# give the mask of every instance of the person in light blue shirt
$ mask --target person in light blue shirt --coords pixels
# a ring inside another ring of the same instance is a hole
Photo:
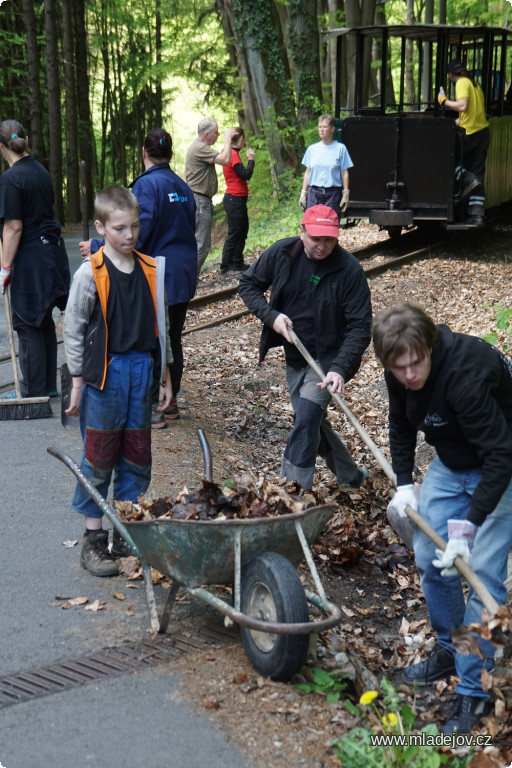
[[[339,217],[346,211],[349,203],[349,168],[353,167],[352,161],[345,145],[333,139],[335,127],[335,118],[329,114],[319,116],[318,125],[318,132],[321,140],[307,148],[301,163],[306,167],[299,204],[302,211],[319,204],[325,205],[334,209]]]

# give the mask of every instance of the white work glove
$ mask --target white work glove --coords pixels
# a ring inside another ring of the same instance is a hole
[[[445,550],[437,549],[435,551],[437,559],[433,560],[432,563],[435,567],[442,569],[440,574],[445,577],[453,576],[458,574],[458,570],[453,564],[456,557],[459,556],[469,565],[471,560],[471,554],[478,527],[467,520],[450,519],[448,522],[448,542]]]
[[[12,271],[12,267],[7,267],[1,266],[0,273],[0,289],[2,294],[4,294],[5,290],[11,279]]]
[[[438,102],[440,106],[443,106],[444,102],[448,99],[447,98],[444,88],[441,86],[439,90],[438,97]]]
[[[414,489],[414,484],[399,485],[395,494],[389,503],[387,508],[388,512],[394,513],[403,518],[407,518],[407,515],[405,511],[405,506],[411,506],[414,510],[418,510],[418,501]]]
[[[302,189],[300,197],[299,200],[299,207],[304,211],[306,210],[307,202],[307,190]]]
[[[347,208],[349,203],[349,194],[350,194],[348,189],[344,189],[342,195],[340,206],[340,212],[344,212]]]

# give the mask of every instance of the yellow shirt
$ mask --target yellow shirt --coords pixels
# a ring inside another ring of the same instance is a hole
[[[460,113],[460,126],[466,130],[466,134],[469,135],[487,128],[489,124],[485,116],[484,97],[482,90],[477,83],[476,88],[468,77],[460,77],[455,84],[456,101],[462,98],[468,98],[468,110]]]

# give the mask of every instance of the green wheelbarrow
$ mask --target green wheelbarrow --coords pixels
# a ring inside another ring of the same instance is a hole
[[[309,547],[316,539],[337,508],[335,504],[325,504],[299,512],[272,517],[236,520],[184,520],[162,519],[123,522],[114,506],[107,502],[91,484],[74,461],[55,448],[49,447],[47,451],[67,466],[130,546],[142,565],[152,631],[162,633],[166,631],[177,594],[182,589],[202,600],[239,625],[246,654],[254,667],[260,674],[282,681],[290,680],[306,660],[309,644],[308,635],[324,631],[342,622],[341,609],[327,599]],[[151,566],[172,580],[172,585],[162,610],[158,613],[151,575]],[[295,569],[305,558],[317,592],[312,592],[304,588]],[[212,593],[207,586],[233,584],[233,605]],[[208,480],[212,478],[210,450],[202,429],[198,431],[205,461],[205,474]],[[321,617],[311,620],[308,603],[317,608]]]

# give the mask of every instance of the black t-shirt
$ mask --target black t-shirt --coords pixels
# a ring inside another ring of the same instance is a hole
[[[157,342],[155,330],[155,310],[150,287],[137,258],[134,259],[134,268],[131,273],[125,273],[116,268],[109,258],[104,254],[105,262],[110,279],[110,288],[107,305],[108,347],[108,354],[123,353],[130,351],[145,351],[154,352],[157,348]]]
[[[281,305],[283,312],[293,321],[293,329],[310,354],[316,359],[315,322],[315,290],[319,280],[318,271],[318,261],[309,259],[303,251],[290,270],[290,275],[283,290]],[[294,345],[285,340],[283,345],[287,361],[292,367],[301,368],[305,365],[303,357]]]
[[[56,229],[57,238],[60,234],[60,229],[54,220],[53,201],[54,196],[51,178],[47,170],[31,156],[26,156],[17,161],[0,176],[0,215],[1,225],[3,231],[3,219],[10,219],[21,220],[23,224],[22,238],[28,238],[36,234],[44,234],[50,229]],[[52,237],[52,242],[57,242]]]

